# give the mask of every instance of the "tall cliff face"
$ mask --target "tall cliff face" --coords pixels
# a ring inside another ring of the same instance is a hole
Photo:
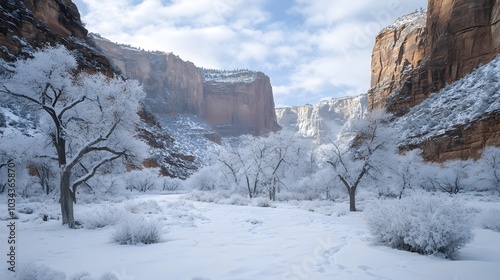
[[[309,105],[279,108],[276,109],[276,114],[278,119],[278,123],[285,129],[290,129],[303,137],[314,138],[319,143],[326,143],[336,138],[341,131],[343,126],[349,121],[363,118],[367,110],[367,95],[359,95],[361,96],[348,97],[326,100],[320,102],[313,105]]]
[[[372,86],[369,103],[372,108],[379,108],[386,105],[389,110],[399,115],[406,113],[409,109],[426,99],[430,93],[437,92],[446,85],[462,78],[478,66],[490,62],[500,51],[500,0],[429,0],[425,28],[421,27],[415,31],[420,34],[415,52],[406,48],[398,50],[396,44],[396,51],[403,52],[403,56],[417,58],[415,63],[412,63],[414,69],[403,74],[394,85],[386,87],[379,83],[377,75],[372,76]],[[377,38],[372,59],[372,67],[377,72],[380,64],[384,65],[382,72],[397,68],[398,64],[377,54],[379,50],[383,50],[385,46],[390,46],[393,40],[382,32]],[[392,93],[389,97],[387,93]]]
[[[141,51],[137,49],[124,47],[99,37],[93,37],[99,47],[101,47],[108,58],[112,61],[115,66],[119,68],[124,76],[139,80],[142,84],[147,95],[146,99],[146,103],[151,111],[156,114],[174,114],[178,113],[203,114],[203,109],[202,105],[203,99],[203,78],[201,73],[197,67],[192,63],[183,61],[178,57],[170,53],[154,52],[149,52]]]
[[[372,110],[381,109],[387,105],[387,100],[394,91],[403,87],[407,81],[408,77],[415,68],[419,67],[424,55],[425,47],[425,34],[426,20],[427,16],[425,12],[421,11],[400,18],[395,23],[381,31],[376,38],[376,43],[372,55],[371,80],[371,88],[369,92],[369,108]]]
[[[384,29],[377,38],[372,59],[372,87],[369,92],[369,109],[385,107],[396,115],[411,118],[417,112],[429,111],[428,108],[416,108],[427,100],[432,93],[441,94],[449,92],[444,86],[461,80],[481,64],[489,64],[500,52],[500,0],[429,0],[425,24],[414,24],[413,32],[403,32],[409,28],[403,25],[395,29]],[[495,135],[500,129],[500,123],[495,123],[499,112],[493,111],[484,116],[479,116],[446,129],[422,142],[412,145],[422,148],[426,159],[439,161],[455,158],[476,157],[481,149],[489,145],[500,145],[500,139]],[[456,89],[462,92],[468,92],[469,96],[457,94],[454,98],[465,99],[478,90],[469,85]],[[397,41],[393,36],[399,33],[405,33],[405,40],[414,43],[409,47],[393,43]],[[440,110],[460,110],[465,107],[444,105]],[[407,67],[401,63],[400,56],[408,60]],[[491,74],[493,81],[496,74],[494,70]],[[422,21],[414,17],[414,22]],[[459,111],[450,114],[460,114]],[[486,82],[485,87],[490,87]],[[492,94],[488,93],[485,98]],[[391,49],[392,44],[395,48]]]
[[[259,135],[280,129],[276,119],[275,108],[270,78],[261,72],[243,71],[229,71],[203,70],[204,76],[204,112],[200,115],[211,124],[217,127],[218,131],[223,135],[238,135],[245,133]]]
[[[19,57],[29,57],[32,51],[38,48],[42,48],[48,44],[52,45],[61,44],[65,45],[68,49],[76,51],[78,61],[81,68],[91,72],[100,71],[112,76],[112,70],[109,62],[94,45],[92,40],[87,37],[88,32],[83,25],[80,19],[80,15],[78,10],[74,3],[70,0],[5,0],[0,3],[0,57],[8,62],[13,61]]]
[[[216,128],[219,134],[232,136],[244,134],[251,134],[258,135],[279,129],[276,119],[272,89],[269,77],[260,72],[246,71],[230,71],[208,70],[197,68],[193,63],[184,61],[175,55],[158,52],[148,52],[119,45],[102,38],[95,38],[96,42],[113,62],[127,77],[139,80],[144,86],[147,96],[146,104],[153,113],[161,115],[184,114],[193,114],[201,117]]]

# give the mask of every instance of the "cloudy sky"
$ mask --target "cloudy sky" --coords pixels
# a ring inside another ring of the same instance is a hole
[[[375,36],[384,27],[391,24],[397,17],[427,6],[427,0],[216,0],[74,0],[89,31],[100,34],[112,41],[130,45],[144,49],[172,52],[200,67],[220,69],[248,69],[261,71],[270,76],[274,92],[276,106],[287,106],[314,103],[327,98],[361,94],[367,91],[370,81],[370,60]]]

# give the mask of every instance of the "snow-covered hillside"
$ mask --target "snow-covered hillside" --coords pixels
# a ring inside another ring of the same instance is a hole
[[[303,137],[314,138],[321,142],[328,142],[333,139],[336,139],[342,128],[348,121],[363,118],[367,111],[367,95],[359,95],[359,96],[339,98],[320,101],[320,102],[313,105],[296,106],[276,109],[277,118],[279,125],[285,129],[289,129],[297,132],[297,134]]]
[[[446,87],[439,92],[431,95],[420,104],[414,107],[405,115],[397,119],[394,123],[394,127],[400,134],[400,139],[403,144],[413,144],[418,143],[435,136],[441,135],[459,126],[467,125],[491,114],[496,114],[500,113],[500,56],[498,56],[488,64],[479,67],[472,73],[460,80]]]

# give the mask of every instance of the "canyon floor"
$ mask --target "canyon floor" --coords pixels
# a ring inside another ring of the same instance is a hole
[[[112,242],[114,226],[92,229],[83,228],[75,230],[62,226],[58,220],[49,220],[57,217],[60,207],[56,204],[46,204],[31,202],[20,203],[17,209],[32,209],[33,213],[18,214],[16,239],[17,249],[17,270],[27,275],[34,273],[40,279],[117,279],[121,280],[176,279],[200,280],[233,279],[362,279],[497,279],[500,274],[500,233],[476,227],[474,241],[461,249],[456,259],[452,260],[401,251],[384,246],[371,236],[364,221],[362,212],[350,213],[346,203],[329,204],[318,202],[277,203],[272,207],[222,205],[186,200],[183,195],[142,195],[118,202],[106,202],[79,204],[75,205],[75,217],[84,220],[96,214],[123,208],[130,213],[156,219],[162,224],[162,243],[147,245],[120,245]],[[468,203],[481,208],[499,208],[498,197],[495,201],[480,199]],[[21,279],[6,269],[6,261],[1,261],[0,274],[9,276],[13,279]],[[8,222],[2,219],[0,226],[2,239],[7,236],[6,227]],[[3,241],[0,245],[2,260],[6,259],[6,245]],[[40,218],[41,212],[48,216],[49,222]]]

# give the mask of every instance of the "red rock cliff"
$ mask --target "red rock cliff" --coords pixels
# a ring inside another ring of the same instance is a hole
[[[201,72],[193,63],[184,61],[174,55],[161,52],[148,52],[119,45],[102,38],[95,37],[95,41],[102,49],[107,57],[121,70],[123,75],[127,77],[139,80],[142,84],[147,95],[146,103],[151,111],[156,114],[166,114],[187,113],[199,115],[203,113],[203,77]]]
[[[378,35],[372,58],[372,87],[369,92],[369,109],[385,108],[399,116],[406,114],[411,108],[419,104],[432,93],[439,92],[445,85],[455,82],[470,73],[481,64],[487,64],[500,53],[500,0],[429,0],[425,27],[413,24],[414,29],[408,29],[408,25],[402,25],[398,28],[387,28]],[[477,157],[484,147],[494,145],[500,146],[500,139],[498,135],[500,128],[497,115],[493,114],[470,122],[463,126],[456,127],[442,135],[434,137],[417,146],[423,149],[425,159],[439,161],[457,158]]]
[[[159,114],[174,114],[185,113],[198,115],[214,126],[221,135],[231,135],[252,134],[259,135],[271,131],[276,131],[280,128],[277,123],[276,119],[272,89],[269,77],[260,72],[246,71],[232,71],[204,70],[196,67],[193,63],[184,61],[175,55],[158,52],[148,52],[116,44],[101,38],[96,38],[96,43],[103,49],[105,53],[122,72],[126,76],[138,80],[143,83],[147,96],[147,103],[152,112]]]
[[[380,109],[386,106],[388,97],[396,90],[402,88],[406,82],[409,74],[420,65],[424,55],[425,46],[426,12],[416,12],[399,19],[392,25],[384,29],[377,35],[375,44],[372,55],[371,80],[371,88],[369,92],[369,109]]]
[[[446,85],[464,77],[479,65],[487,63],[493,59],[500,51],[500,0],[429,0],[428,5],[426,25],[424,30],[420,28],[413,32],[421,34],[415,45],[411,32],[406,38],[414,43],[409,49],[396,47],[392,52],[402,52],[403,57],[414,57],[414,61],[408,60],[414,68],[401,76],[397,70],[395,82],[385,87],[379,83],[378,70],[382,69],[382,74],[400,66],[399,61],[394,62],[377,54],[395,41],[387,33],[382,32],[377,38],[371,65],[376,73],[372,77],[372,86],[369,103],[373,109],[379,108],[386,105],[389,110],[400,115],[406,113],[408,109],[418,104],[425,99],[430,93],[437,92]],[[391,76],[386,74],[382,77]]]
[[[0,4],[0,58],[10,62],[20,57],[27,57],[31,51],[48,45],[62,44],[71,50],[77,50],[80,55],[76,56],[82,68],[88,71],[102,71],[110,75],[113,73],[108,60],[98,50],[94,48],[93,43],[87,36],[87,32],[80,19],[79,11],[73,2],[69,0],[3,0]]]
[[[269,77],[260,72],[245,71],[214,71],[204,70],[205,81],[204,84],[204,102],[205,108],[204,112],[201,116],[211,124],[217,127],[220,133],[224,135],[239,135],[243,133],[258,135],[279,130],[276,117],[272,89]]]

